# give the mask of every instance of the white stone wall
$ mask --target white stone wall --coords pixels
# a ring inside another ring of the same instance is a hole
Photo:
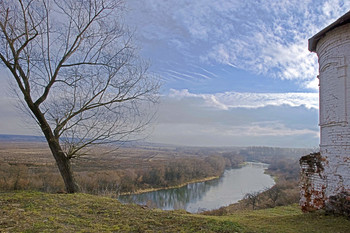
[[[321,156],[325,159],[324,164],[325,194],[326,202],[329,197],[345,191],[350,192],[350,112],[350,53],[350,23],[339,27],[327,33],[317,44],[316,52],[319,58],[319,70],[320,92],[320,119],[321,137],[320,148]]]

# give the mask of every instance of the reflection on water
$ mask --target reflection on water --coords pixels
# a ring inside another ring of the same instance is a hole
[[[260,163],[249,163],[242,168],[226,170],[221,178],[215,180],[190,184],[180,188],[169,189],[137,194],[119,196],[119,200],[123,203],[133,203],[155,207],[165,210],[180,209],[184,209],[193,213],[204,210],[211,210],[237,202],[247,193],[258,191],[268,188],[274,185],[274,182],[271,176],[264,174],[264,171],[268,165]]]
[[[152,205],[154,207],[160,208],[165,210],[180,209],[186,209],[186,206],[194,200],[202,199],[206,192],[213,188],[218,186],[222,182],[222,178],[209,181],[189,184],[180,188],[168,189],[150,192],[139,194],[127,195],[119,196],[119,200],[123,203],[132,203]]]

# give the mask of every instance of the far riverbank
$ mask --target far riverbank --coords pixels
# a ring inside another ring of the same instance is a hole
[[[143,189],[137,190],[133,192],[123,192],[119,194],[121,196],[126,195],[139,194],[156,191],[163,190],[165,190],[179,188],[183,187],[189,184],[204,182],[213,180],[218,179],[222,176],[211,176],[213,177],[208,177],[206,178],[193,180],[183,183],[179,185],[166,187],[153,188]]]

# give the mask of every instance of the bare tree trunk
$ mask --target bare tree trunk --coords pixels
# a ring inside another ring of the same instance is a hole
[[[38,121],[39,124],[48,144],[53,156],[54,157],[59,170],[64,182],[67,193],[74,193],[80,190],[74,178],[73,173],[71,169],[70,159],[66,156],[61,147],[59,143],[59,139],[55,137],[51,130],[50,126],[46,120],[44,115],[36,105],[29,98],[25,98],[26,102]]]
[[[74,178],[71,168],[70,160],[66,157],[57,141],[55,139],[51,140],[46,138],[48,142],[51,151],[56,161],[59,170],[64,182],[67,194],[68,193],[74,193],[78,191],[79,191],[78,185],[77,184]]]

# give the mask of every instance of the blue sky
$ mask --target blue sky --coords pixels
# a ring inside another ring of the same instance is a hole
[[[159,76],[162,82],[161,99],[156,120],[152,126],[152,134],[148,137],[148,141],[183,145],[204,146],[250,146],[317,147],[319,143],[318,112],[318,82],[316,78],[318,71],[317,56],[307,50],[307,40],[323,28],[350,10],[350,2],[337,0],[263,0],[259,1],[245,0],[128,0],[125,21],[135,32],[134,39],[140,50],[142,56],[151,63],[150,71]],[[15,133],[32,134],[34,129],[23,127],[23,122],[16,117],[16,110],[12,108],[0,116],[0,133]],[[0,106],[3,110],[9,104],[4,94]],[[2,80],[1,86],[6,86]]]

